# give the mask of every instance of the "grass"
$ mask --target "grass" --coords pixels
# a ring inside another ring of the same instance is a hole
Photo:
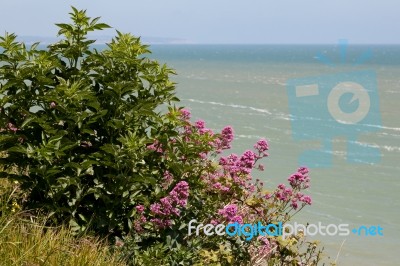
[[[107,242],[92,236],[86,235],[77,237],[72,234],[68,227],[51,227],[45,226],[46,217],[27,218],[27,214],[18,210],[18,205],[15,200],[18,193],[16,185],[0,179],[0,266],[22,265],[27,266],[41,266],[54,265],[77,266],[86,265],[103,266],[112,266],[127,265],[118,260],[118,252],[113,253],[111,248]]]

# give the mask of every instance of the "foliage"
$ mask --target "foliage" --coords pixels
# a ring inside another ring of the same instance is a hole
[[[20,182],[22,190],[30,191],[26,208],[40,208],[54,213],[56,220],[68,218],[75,229],[85,230],[90,223],[93,229],[104,234],[125,232],[129,230],[128,220],[132,213],[132,207],[139,198],[146,197],[146,193],[156,181],[158,170],[153,167],[146,146],[156,135],[159,127],[168,127],[156,110],[161,104],[175,100],[174,85],[168,78],[172,71],[166,67],[141,56],[149,50],[138,39],[128,34],[119,33],[105,51],[90,50],[89,46],[93,41],[87,40],[86,33],[109,26],[86,16],[84,11],[74,9],[71,14],[72,24],[57,24],[64,39],[45,50],[38,50],[37,43],[29,49],[22,43],[17,42],[15,34],[7,34],[0,39],[0,47],[4,49],[1,55],[0,79],[2,83],[0,89],[0,128],[0,149],[8,155],[0,160],[5,168],[1,175]],[[14,172],[6,171],[12,167],[16,168]]]
[[[77,265],[90,265],[101,266],[112,265],[121,266],[126,264],[118,259],[119,254],[111,250],[107,243],[89,235],[83,235],[78,238],[72,235],[70,229],[63,226],[55,227],[45,226],[45,217],[35,218],[25,213],[9,207],[16,207],[11,203],[15,202],[18,186],[15,184],[5,181],[0,183],[0,195],[2,196],[0,200],[0,264],[3,265],[41,265],[45,266],[56,265],[76,266]]]
[[[230,149],[234,136],[232,127],[225,127],[219,134],[206,127],[204,121],[191,122],[189,111],[172,105],[178,99],[174,96],[175,84],[168,79],[174,72],[166,66],[143,56],[150,51],[135,36],[118,32],[116,37],[101,52],[90,47],[94,41],[87,38],[87,32],[110,27],[86,16],[86,12],[73,8],[70,24],[57,24],[62,40],[41,51],[36,44],[28,49],[25,44],[18,42],[12,33],[0,38],[0,48],[4,49],[0,57],[0,151],[6,154],[0,159],[4,167],[1,176],[20,183],[20,190],[27,195],[22,208],[49,211],[53,224],[68,221],[75,232],[83,232],[89,229],[102,236],[116,237],[116,250],[122,254],[123,259],[134,265],[298,265],[317,265],[321,254],[312,243],[306,243],[302,235],[294,235],[284,240],[280,237],[260,237],[247,241],[243,237],[188,235],[188,224],[193,218],[202,223],[268,223],[286,222],[298,211],[311,203],[311,198],[299,192],[309,186],[308,168],[301,168],[289,178],[290,187],[282,185],[270,192],[264,190],[262,182],[252,180],[251,173],[254,168],[263,169],[259,161],[267,156],[268,144],[265,140],[258,141],[253,148],[240,155],[221,156],[221,152]],[[302,246],[309,248],[300,252]]]

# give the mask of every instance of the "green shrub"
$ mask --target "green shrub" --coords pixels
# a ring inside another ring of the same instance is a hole
[[[89,46],[93,41],[87,39],[86,34],[91,31],[109,27],[86,16],[84,11],[74,9],[71,15],[73,24],[57,24],[64,39],[45,50],[38,50],[37,44],[27,49],[25,44],[17,42],[15,34],[7,34],[0,39],[0,48],[4,49],[1,55],[0,79],[2,83],[0,88],[1,126],[0,150],[6,152],[7,156],[0,159],[6,170],[13,167],[17,170],[12,173],[3,170],[2,175],[20,182],[22,189],[30,191],[26,208],[41,208],[54,213],[56,219],[69,218],[72,225],[83,231],[90,222],[93,229],[106,234],[128,231],[128,220],[132,213],[132,206],[141,198],[146,198],[146,190],[154,184],[160,171],[153,167],[146,146],[156,135],[160,127],[170,127],[156,110],[160,105],[174,100],[174,85],[168,78],[173,71],[141,55],[149,51],[138,39],[128,34],[119,33],[104,51],[91,50]]]

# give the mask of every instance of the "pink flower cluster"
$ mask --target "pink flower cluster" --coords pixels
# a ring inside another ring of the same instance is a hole
[[[266,152],[269,148],[268,142],[264,139],[260,139],[254,146],[254,147],[259,153],[259,157],[267,157],[269,154]]]
[[[8,130],[14,132],[14,134],[17,130],[18,132],[18,128],[12,123],[8,123],[6,126]]]
[[[230,149],[231,147],[231,142],[232,142],[234,138],[234,134],[233,129],[231,126],[228,126],[224,127],[221,133],[221,149]]]
[[[256,159],[256,154],[252,151],[248,150],[241,156],[240,161],[240,171],[244,173],[245,174],[250,174],[253,167],[255,163]]]
[[[222,184],[222,183],[217,181],[213,183],[212,186],[213,189],[216,190],[223,192],[228,192],[230,191],[230,187]],[[217,180],[217,178],[213,178],[216,180]]]
[[[224,150],[232,148],[231,147],[231,142],[233,141],[234,137],[234,135],[233,130],[231,126],[227,126],[225,127],[224,127],[219,136],[219,137],[214,140],[214,142],[210,143],[215,149],[216,153],[220,153]]]
[[[231,177],[236,184],[245,185],[245,182],[252,178],[249,175],[256,161],[256,155],[253,151],[248,150],[240,157],[235,154],[232,154],[226,157],[221,157],[219,161],[219,165],[222,166],[223,171],[224,169],[224,174]]]
[[[238,208],[236,204],[228,204],[230,205],[226,205],[222,210],[221,208],[218,212],[219,216],[220,215],[227,221],[230,223],[234,223],[236,222],[240,224],[243,224],[243,219],[241,215],[239,215],[238,210]]]
[[[300,167],[298,171],[290,176],[288,180],[292,188],[287,187],[283,184],[278,185],[278,189],[274,194],[278,200],[283,201],[290,202],[290,206],[296,210],[299,206],[299,201],[303,205],[311,205],[312,201],[311,197],[303,194],[299,192],[301,189],[305,189],[309,187],[310,179],[308,175],[309,171],[306,167]],[[268,199],[271,195],[267,195],[266,198]]]
[[[210,136],[214,136],[214,132],[209,128],[207,128],[203,120],[199,120],[192,124],[189,120],[191,115],[189,110],[185,109],[180,109],[180,119],[186,123],[183,126],[183,133],[185,141],[192,141],[192,135],[195,131],[199,133],[199,135],[203,135],[207,134]],[[221,132],[214,140],[209,142],[209,145],[214,149],[216,153],[221,153],[223,150],[231,148],[231,143],[234,139],[234,135],[233,130],[231,126],[226,126]],[[207,151],[200,154],[201,158],[205,158],[207,155]]]
[[[133,227],[136,232],[142,232],[143,230],[143,229],[142,225],[147,222],[147,218],[143,215],[141,215],[138,219],[133,222]]]
[[[297,192],[295,196],[291,200],[291,207],[296,210],[297,209],[299,205],[298,202],[299,202],[303,205],[311,205],[312,201],[311,197],[307,195],[303,195],[302,193],[298,192]]]
[[[261,241],[261,246],[258,247],[258,252],[261,256],[265,256],[269,254],[271,250],[271,244],[267,237],[265,236],[258,236],[257,239],[260,243]]]
[[[234,184],[241,186],[247,191],[247,195],[253,193],[256,189],[256,185],[248,181],[252,180],[251,173],[253,167],[263,171],[264,166],[260,164],[256,167],[257,160],[268,155],[264,152],[269,149],[266,140],[260,139],[254,146],[259,153],[258,155],[254,152],[250,150],[245,151],[241,156],[235,154],[231,154],[225,157],[221,156],[219,160],[219,165],[222,169],[217,169],[215,172],[209,173],[201,178],[209,185],[212,190],[223,192],[229,192]],[[230,127],[224,129],[225,143],[228,144],[233,140],[233,132]]]
[[[280,184],[279,186],[278,184],[278,189],[275,193],[275,196],[278,200],[285,201],[289,200],[292,195],[293,195],[293,191],[292,188],[289,188],[284,185],[285,184]]]
[[[143,205],[139,205],[135,207],[136,211],[140,214],[142,214],[144,211],[145,207]]]
[[[185,207],[186,207],[188,198],[189,196],[189,186],[187,182],[185,181],[180,181],[173,189],[170,193],[169,195],[172,201],[173,202],[180,206]]]
[[[195,127],[197,128],[200,135],[203,135],[207,133],[212,136],[214,134],[212,130],[208,128],[205,127],[205,122],[203,120],[199,120],[195,122]]]
[[[185,181],[180,181],[166,197],[160,199],[160,203],[155,203],[150,206],[150,211],[156,218],[149,220],[159,228],[164,228],[168,227],[172,225],[172,221],[170,218],[173,216],[180,216],[180,211],[179,207],[186,207],[189,194],[189,184]]]
[[[145,208],[144,205],[139,205],[135,207],[136,210],[139,215],[139,218],[134,221],[133,224],[133,228],[134,228],[136,232],[142,232],[143,230],[143,229],[142,225],[147,222],[147,218],[144,216],[144,212]]]
[[[153,143],[153,144],[147,146],[147,149],[152,150],[158,153],[163,153],[164,151],[161,143],[157,140],[156,139]]]
[[[182,120],[186,121],[190,120],[191,116],[191,114],[189,110],[185,109],[181,109],[180,112],[180,116]]]
[[[173,176],[169,171],[165,171],[164,175],[163,176],[163,180],[162,184],[161,184],[164,189],[166,189],[170,186],[173,181]]]
[[[242,174],[246,175],[250,174],[255,165],[257,160],[262,158],[252,151],[248,150],[243,153],[244,154],[240,157],[234,154],[232,154],[227,157],[220,157],[219,163],[223,168],[227,172],[231,174]],[[259,140],[254,146],[259,152],[263,154],[268,148],[268,143],[264,140]],[[263,170],[263,166],[259,164],[258,168]],[[266,155],[262,155],[265,157]]]
[[[298,168],[297,172],[291,175],[288,179],[289,182],[292,187],[293,188],[304,189],[309,188],[310,184],[310,179],[308,175],[309,171],[308,168],[304,167],[299,167],[301,168]]]

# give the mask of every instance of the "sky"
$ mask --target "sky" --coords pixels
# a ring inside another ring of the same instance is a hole
[[[349,43],[372,44],[400,44],[400,0],[277,0],[273,1],[267,0],[204,0],[200,1],[188,0],[121,0],[107,1],[103,0],[87,1],[65,1],[43,0],[32,1],[22,0],[0,0],[0,34],[3,35],[5,31],[15,33],[20,36],[56,36],[57,29],[54,23],[67,22],[71,5],[81,9],[86,9],[89,16],[93,17],[102,16],[102,21],[115,28],[98,34],[114,36],[115,29],[124,32],[130,32],[137,36],[172,38],[181,39],[188,43],[211,44],[305,44],[336,43],[340,39],[347,39]]]

